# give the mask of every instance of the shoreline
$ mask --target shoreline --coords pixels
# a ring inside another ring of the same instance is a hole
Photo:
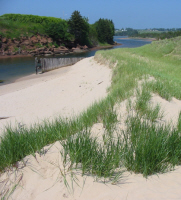
[[[158,39],[154,38],[148,38],[134,37],[130,37],[130,39],[137,39],[149,41],[156,41]]]
[[[154,38],[148,38],[134,37],[129,37],[125,38],[117,38],[119,39],[126,40],[131,39],[135,39],[149,41],[156,41],[158,39]]]
[[[30,75],[19,79],[15,82],[11,84],[2,85],[0,89],[0,96],[1,104],[0,108],[1,112],[1,116],[8,116],[9,118],[1,120],[0,127],[0,135],[1,135],[6,125],[10,124],[14,127],[18,122],[22,122],[28,126],[30,126],[45,119],[54,119],[55,117],[60,115],[64,117],[72,116],[76,115],[84,110],[89,106],[95,101],[101,99],[107,95],[106,89],[110,86],[111,82],[111,69],[108,68],[97,63],[94,59],[94,57],[90,57],[84,59],[69,67],[65,67],[50,71],[49,73],[37,74]],[[12,102],[16,102],[15,104]]]
[[[37,78],[36,74],[33,73],[33,74],[28,75],[18,78],[12,80],[7,82],[6,80],[0,79],[0,81],[3,81],[1,82],[0,83],[0,87],[7,85],[13,84],[22,80],[29,79],[29,77],[34,77],[34,79],[38,79]],[[37,57],[30,54],[26,55],[19,54],[17,55],[3,55],[5,56],[0,55],[0,60],[6,59],[23,58],[30,57],[34,58]],[[94,47],[89,49],[89,51],[101,50],[106,49],[110,49],[114,47],[115,46],[119,46],[123,44],[117,43],[116,43],[112,45],[100,46]],[[81,53],[87,52],[87,50],[83,50],[85,51],[78,52],[74,52],[75,55],[77,55]],[[69,66],[64,66],[66,67],[61,67],[63,68],[71,67]],[[70,55],[73,53],[71,52],[69,53],[67,54]],[[49,75],[45,75],[43,76],[47,76]],[[42,56],[45,57],[46,59],[46,56]],[[49,74],[51,74],[50,71]]]
[[[34,57],[30,54],[25,54],[27,55],[19,54],[17,55],[0,55],[0,59],[12,58],[16,58],[27,57]]]
[[[37,57],[30,54],[25,54],[27,55],[22,54],[19,54],[15,55],[0,55],[0,59],[13,58],[29,57]],[[99,46],[93,47],[88,49],[88,51],[98,50],[101,49],[99,50],[104,49],[113,48],[115,46],[120,46],[123,44],[117,43],[116,44],[103,46]],[[87,52],[87,50],[81,50],[81,52],[73,52],[74,53],[78,54],[79,53]],[[71,52],[67,53],[65,54],[67,55],[72,54],[72,52]],[[47,56],[44,55],[39,55],[45,57]],[[60,55],[62,55],[61,53]]]
[[[90,51],[97,50],[106,49],[113,48],[115,46],[120,46],[123,44],[119,43],[115,43],[117,44],[103,46],[99,46],[91,48]]]
[[[0,96],[13,92],[24,89],[24,88],[38,84],[42,82],[46,82],[53,79],[63,75],[67,73],[70,69],[71,71],[71,66],[74,66],[72,65],[68,67],[67,66],[52,70],[47,73],[43,73],[39,72],[38,74],[35,73],[18,78],[12,82],[4,83],[0,83]]]

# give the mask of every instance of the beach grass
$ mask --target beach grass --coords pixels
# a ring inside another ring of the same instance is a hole
[[[146,177],[152,174],[163,172],[173,169],[175,165],[179,165],[181,161],[181,140],[180,136],[181,128],[181,113],[176,127],[171,124],[160,125],[157,121],[162,118],[164,113],[160,109],[159,104],[154,107],[150,105],[151,94],[155,93],[169,101],[173,96],[181,101],[181,80],[180,59],[181,37],[168,40],[159,41],[139,48],[131,49],[117,49],[106,51],[100,51],[96,53],[95,58],[98,62],[105,64],[109,63],[110,68],[117,64],[113,69],[112,82],[111,86],[108,90],[108,96],[103,100],[96,102],[85,111],[78,116],[67,119],[58,118],[51,122],[47,120],[42,124],[35,125],[30,128],[12,128],[10,127],[6,129],[0,143],[0,171],[3,172],[8,167],[13,166],[19,161],[29,154],[35,154],[35,152],[40,152],[43,147],[56,141],[60,141],[64,148],[62,154],[64,161],[70,163],[71,167],[81,168],[83,174],[91,174],[94,176],[108,178],[115,180],[117,176],[117,169],[124,166],[128,170],[137,173],[141,173]],[[128,117],[126,121],[127,130],[117,130],[115,126],[117,122],[117,114],[114,108],[115,104],[127,99],[135,95],[136,99],[134,105],[130,105],[134,110],[134,114]],[[109,137],[103,145],[98,142],[97,139],[90,136],[90,129],[92,125],[99,122],[103,124],[106,133]],[[139,81],[146,80],[150,77],[154,77],[154,80],[143,83],[139,89]],[[122,137],[118,136],[116,142],[112,135],[117,131],[122,133]]]
[[[112,182],[116,182],[116,178],[121,175],[121,170],[115,170],[121,167],[120,159],[121,157],[120,149],[120,145],[121,143],[119,139],[115,142],[111,140],[110,139],[108,143],[101,145],[98,141],[96,137],[91,137],[90,132],[89,130],[84,130],[84,131],[77,133],[76,136],[72,137],[72,136],[67,138],[67,140],[63,140],[61,143],[63,147],[63,151],[61,153],[64,159],[63,159],[66,164],[69,163],[71,169],[76,168],[80,168],[82,171],[82,175],[91,175],[96,177],[97,179],[102,177],[106,179],[107,178],[111,179]],[[116,171],[116,175],[115,176],[115,171]]]
[[[136,173],[142,173],[146,177],[149,175],[157,173],[162,173],[173,168],[176,164],[179,164],[180,156],[180,150],[181,140],[179,131],[176,129],[172,129],[168,126],[158,126],[154,123],[150,123],[149,121],[141,119],[137,115],[129,118],[127,122],[128,128],[125,134],[125,146],[123,147],[124,151],[124,156],[123,160],[125,161],[125,165],[127,169],[135,172]]]
[[[142,84],[141,88],[137,88],[136,90],[136,94],[135,109],[139,115],[139,119],[140,118],[144,117],[153,122],[159,119],[162,119],[164,115],[163,110],[162,112],[159,104],[155,105],[157,106],[152,106],[150,103],[152,95],[151,94],[150,87],[149,89],[148,84],[147,82],[144,84]]]
[[[116,121],[112,105],[108,97],[108,99],[98,103],[95,102],[93,105],[79,116],[68,119],[57,118],[52,122],[46,120],[41,124],[37,124],[29,128],[18,126],[15,128],[7,127],[5,131],[4,137],[1,138],[0,149],[1,149],[0,154],[0,171],[13,164],[15,164],[26,156],[30,154],[34,155],[36,151],[40,152],[45,145],[50,144],[56,141],[65,139],[71,135],[82,130],[86,127],[90,127],[98,121],[102,121],[105,126],[108,127],[108,121],[111,120],[111,124],[109,126],[109,130],[113,124],[114,119]]]

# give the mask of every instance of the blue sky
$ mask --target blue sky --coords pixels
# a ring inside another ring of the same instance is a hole
[[[89,18],[89,23],[93,23],[100,18],[105,18],[112,19],[115,25],[115,28],[124,28],[128,27],[133,28],[181,28],[181,0],[88,0],[90,1],[82,0],[0,0],[0,15],[8,13],[33,14],[33,15],[48,16],[57,17],[67,19],[69,19],[73,11],[77,10],[80,11],[81,15]]]

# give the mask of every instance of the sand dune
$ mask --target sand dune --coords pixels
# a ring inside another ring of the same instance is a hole
[[[74,176],[77,177],[79,186],[73,182],[73,187],[70,185],[72,184],[70,172],[64,169],[60,152],[62,147],[58,141],[51,145],[43,148],[48,152],[40,154],[36,153],[36,158],[31,155],[24,158],[24,163],[19,161],[19,166],[8,171],[0,176],[0,195],[12,191],[10,199],[23,200],[47,200],[51,199],[58,200],[63,199],[86,200],[150,200],[158,200],[163,199],[167,200],[176,199],[181,199],[181,167],[178,167],[173,171],[167,173],[150,176],[146,179],[140,174],[124,172],[117,185],[114,185],[109,182],[105,184],[100,181],[96,182],[94,178],[89,176],[82,177],[79,171],[74,171]],[[18,121],[28,125],[38,121],[40,122],[45,118],[53,119],[53,117],[60,115],[65,116],[69,116],[80,113],[95,101],[106,96],[106,89],[111,83],[111,70],[107,67],[96,63],[93,58],[87,58],[74,65],[65,69],[56,70],[43,75],[27,77],[15,83],[3,86],[1,90],[0,101],[0,110],[2,116],[12,116],[7,119],[0,120],[0,127],[3,128],[6,123],[10,123],[15,126]],[[155,104],[159,103],[166,112],[164,120],[175,121],[181,108],[181,101],[174,99],[170,102],[162,99],[157,95],[153,95],[151,103]],[[91,129],[92,135],[102,135],[104,130],[103,124],[97,123]],[[126,111],[126,102],[124,101],[114,107],[123,115]],[[63,172],[69,184],[70,188],[66,187],[64,183]]]
[[[36,159],[32,156],[27,156],[24,160],[26,167],[7,172],[1,176],[0,180],[5,182],[1,182],[1,191],[2,191],[8,188],[13,188],[16,184],[18,185],[11,196],[12,199],[21,200],[46,200],[51,199],[58,200],[62,199],[97,200],[118,200],[122,199],[135,200],[144,200],[146,199],[151,200],[155,199],[158,200],[163,199],[167,200],[176,199],[181,199],[181,189],[180,191],[181,183],[181,166],[169,173],[150,176],[148,179],[144,178],[141,174],[131,174],[127,172],[123,173],[122,177],[117,185],[113,185],[110,183],[106,183],[96,182],[94,178],[89,176],[82,178],[79,171],[73,173],[79,181],[78,180],[79,187],[74,181],[73,187],[70,173],[65,173],[67,181],[69,182],[70,190],[65,186],[63,177],[60,172],[60,168],[63,171],[60,152],[62,146],[57,141],[45,155],[36,154]],[[5,186],[6,179],[10,180],[7,185]]]

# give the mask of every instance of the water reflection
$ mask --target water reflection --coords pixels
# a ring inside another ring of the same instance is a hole
[[[147,40],[141,39],[133,39],[123,36],[114,36],[114,41],[118,42],[116,43],[120,43],[123,45],[119,46],[115,46],[114,48],[134,48],[139,47],[144,45],[149,44],[152,42]]]
[[[19,58],[15,57],[17,58],[12,58],[0,59],[0,80],[2,80],[5,82],[2,84],[7,84],[13,82],[17,79],[21,77],[29,75],[35,73],[35,61],[34,57],[21,57]],[[118,46],[114,46],[113,49],[116,48],[133,48],[143,46],[143,45],[151,43],[152,42],[144,40],[138,39],[129,39],[125,37],[121,36],[114,36],[114,41],[118,42],[116,43],[120,43],[123,45]],[[94,51],[90,51],[82,53],[77,54],[77,53],[59,56],[55,56],[58,57],[90,57],[95,55],[95,52],[98,50],[92,50]]]

